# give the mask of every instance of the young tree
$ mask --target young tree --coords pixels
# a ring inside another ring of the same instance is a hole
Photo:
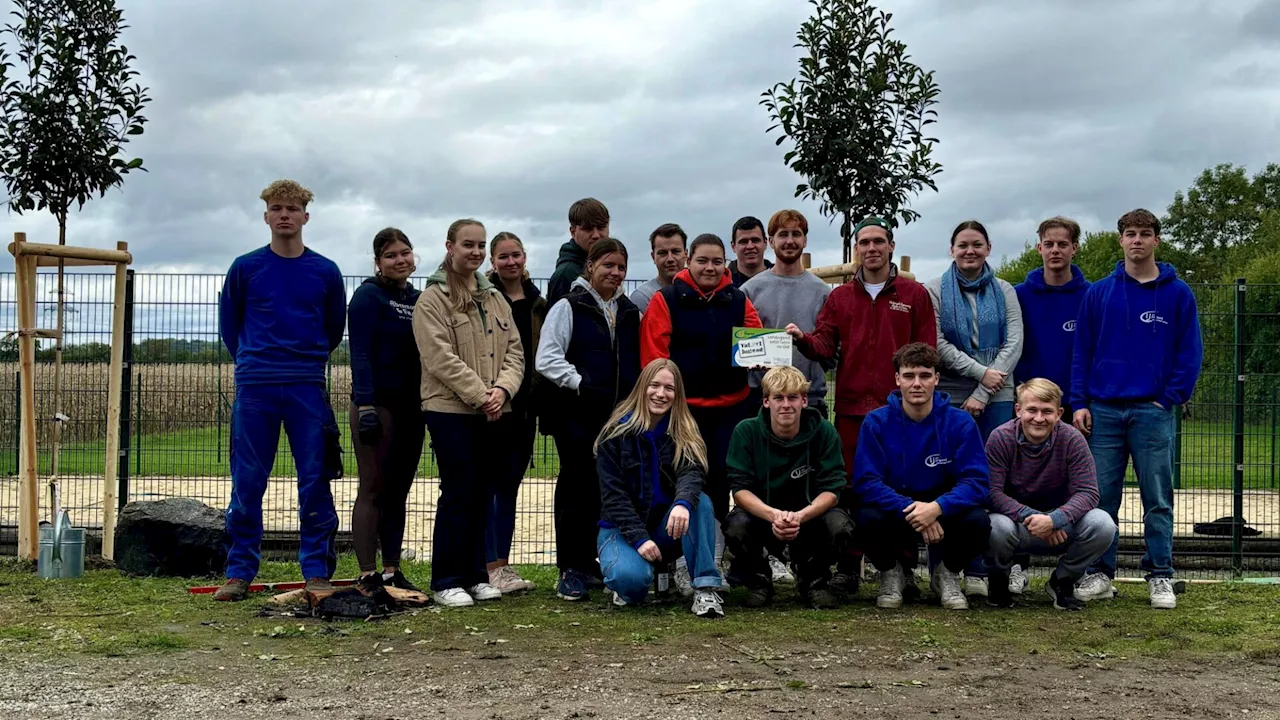
[[[943,168],[930,157],[937,139],[925,136],[926,127],[936,122],[938,89],[932,71],[926,72],[911,61],[904,43],[892,38],[891,14],[876,9],[869,0],[809,0],[816,11],[799,29],[796,46],[808,52],[800,61],[799,77],[763,92],[762,102],[775,124],[768,131],[780,130],[777,145],[790,138],[794,147],[784,155],[784,162],[807,181],[797,186],[795,196],[820,200],[822,213],[833,219],[840,216],[845,263],[851,259],[852,226],[864,215],[878,214],[896,225],[910,223],[920,217],[908,204],[923,188],[937,189],[934,178]]]
[[[8,207],[15,212],[48,210],[58,222],[60,245],[66,244],[67,217],[73,204],[80,210],[88,200],[122,184],[127,173],[143,169],[141,158],[125,159],[121,155],[130,136],[142,134],[147,119],[140,113],[149,99],[130,64],[136,59],[118,40],[126,26],[114,0],[13,0],[15,20],[0,32],[8,40],[0,53],[0,104],[4,114],[0,126],[0,171],[9,194]],[[55,348],[55,413],[61,413],[62,360],[62,338],[58,337]],[[57,278],[57,330],[63,331],[64,300],[64,263],[59,262]],[[54,425],[54,472],[56,476],[59,431]]]

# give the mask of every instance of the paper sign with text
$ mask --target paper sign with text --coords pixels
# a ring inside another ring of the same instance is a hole
[[[792,366],[793,340],[783,329],[734,327],[732,330],[733,348],[732,360],[735,367],[753,367],[758,366],[769,367]]]

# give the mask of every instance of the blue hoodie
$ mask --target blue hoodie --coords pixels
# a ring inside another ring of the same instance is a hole
[[[913,501],[937,501],[945,517],[985,505],[989,490],[989,468],[981,435],[977,425],[967,412],[951,406],[949,394],[935,391],[931,414],[919,423],[908,418],[903,409],[901,390],[895,390],[888,397],[888,405],[868,413],[861,427],[854,464],[853,491],[862,504],[900,515]]]
[[[1127,275],[1122,259],[1117,264],[1113,274],[1094,283],[1087,292],[1080,308],[1073,354],[1070,404],[1077,410],[1087,408],[1092,402],[1158,402],[1167,409],[1188,402],[1195,387],[1203,362],[1203,348],[1196,301],[1190,287],[1178,277],[1172,264],[1158,262],[1159,276],[1153,281],[1141,283]]]
[[[1024,333],[1022,353],[1013,377],[1019,382],[1039,377],[1050,380],[1062,388],[1064,396],[1070,393],[1071,365],[1075,333],[1079,309],[1086,292],[1091,285],[1077,266],[1071,265],[1071,279],[1063,286],[1050,286],[1045,283],[1043,267],[1033,270],[1015,289],[1022,311]]]

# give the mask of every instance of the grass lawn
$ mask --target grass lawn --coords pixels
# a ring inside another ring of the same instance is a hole
[[[130,441],[130,472],[137,476],[229,477],[228,452],[229,425],[193,428],[175,432],[143,435]],[[1231,424],[1194,421],[1182,424],[1181,487],[1230,490],[1233,479],[1232,446],[1233,438]],[[1269,426],[1248,426],[1245,438],[1245,489],[1280,489],[1280,456]],[[104,450],[102,443],[66,445],[61,454],[61,470],[65,475],[94,475],[102,473]],[[558,472],[558,459],[553,441],[539,434],[534,457],[535,470],[529,476],[554,477]],[[339,413],[338,420],[342,433],[346,477],[356,477],[356,463],[345,413]],[[277,475],[292,475],[294,466],[283,432],[276,467]],[[17,461],[14,449],[0,450],[0,473],[16,473]],[[436,470],[433,456],[428,446],[424,451],[419,470],[421,476],[435,476]],[[48,472],[50,455],[47,448],[41,448],[41,475]],[[1130,470],[1129,482],[1135,483]]]

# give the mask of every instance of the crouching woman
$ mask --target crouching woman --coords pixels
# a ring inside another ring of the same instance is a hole
[[[654,565],[685,557],[695,590],[692,611],[698,617],[715,618],[723,617],[723,602],[715,590],[724,584],[714,558],[716,520],[711,501],[703,491],[707,463],[706,448],[689,411],[679,370],[673,361],[661,357],[647,364],[633,390],[616,408],[595,442],[602,508],[598,538],[598,555],[606,587],[613,591],[615,605],[637,604],[645,599],[654,579]]]

